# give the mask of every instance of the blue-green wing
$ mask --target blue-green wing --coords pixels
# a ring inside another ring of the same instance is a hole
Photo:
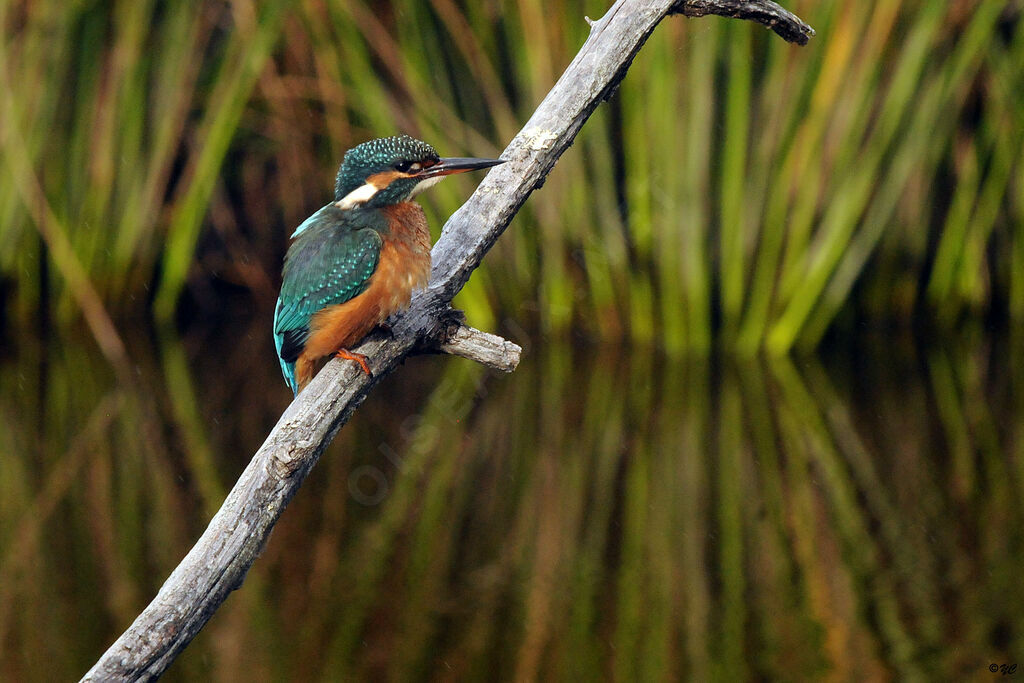
[[[308,338],[312,316],[324,308],[350,300],[365,290],[378,262],[382,243],[380,235],[370,228],[348,229],[342,224],[326,222],[306,228],[298,234],[285,259],[282,286],[275,311],[274,326],[274,338],[283,374],[293,392],[297,392],[294,365]]]

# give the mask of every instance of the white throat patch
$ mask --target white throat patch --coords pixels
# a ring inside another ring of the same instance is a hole
[[[363,204],[370,200],[380,189],[371,184],[366,183],[352,191],[340,200],[334,203],[338,208],[343,210],[352,208],[358,205]]]
[[[411,198],[416,196],[425,190],[435,185],[445,178],[447,176],[439,175],[422,180],[417,184],[410,195]]]

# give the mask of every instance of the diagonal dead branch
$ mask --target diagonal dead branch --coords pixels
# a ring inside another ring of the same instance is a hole
[[[492,169],[466,204],[448,220],[432,253],[433,267],[429,288],[414,296],[410,309],[392,323],[392,337],[364,342],[357,351],[367,355],[374,376],[368,377],[351,362],[332,360],[290,405],[241,476],[205,532],[161,588],[156,597],[86,675],[84,680],[146,680],[159,676],[205,624],[231,591],[238,588],[262,549],[276,521],[330,441],[375,384],[415,349],[434,346],[511,370],[517,361],[518,347],[490,335],[460,328],[454,337],[440,342],[438,329],[450,319],[450,303],[533,190],[538,187],[596,107],[613,92],[631,62],[657,24],[670,13],[717,14],[762,20],[782,8],[766,0],[738,3],[727,0],[705,0],[681,3],[677,0],[618,0],[601,20],[595,21],[585,44],[519,134],[511,142],[501,156],[509,162]],[[785,29],[780,35],[811,35],[810,27]],[[469,336],[480,342],[471,353]]]

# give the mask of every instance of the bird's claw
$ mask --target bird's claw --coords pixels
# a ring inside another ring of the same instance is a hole
[[[372,377],[373,375],[367,363],[368,358],[364,354],[354,353],[344,349],[340,349],[335,352],[334,357],[337,358],[354,361],[359,364],[364,373],[368,376]]]

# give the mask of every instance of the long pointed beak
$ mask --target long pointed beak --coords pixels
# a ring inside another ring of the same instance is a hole
[[[422,178],[427,178],[460,173],[487,168],[504,163],[506,160],[496,159],[466,158],[441,158],[438,163],[425,169],[418,175]]]

